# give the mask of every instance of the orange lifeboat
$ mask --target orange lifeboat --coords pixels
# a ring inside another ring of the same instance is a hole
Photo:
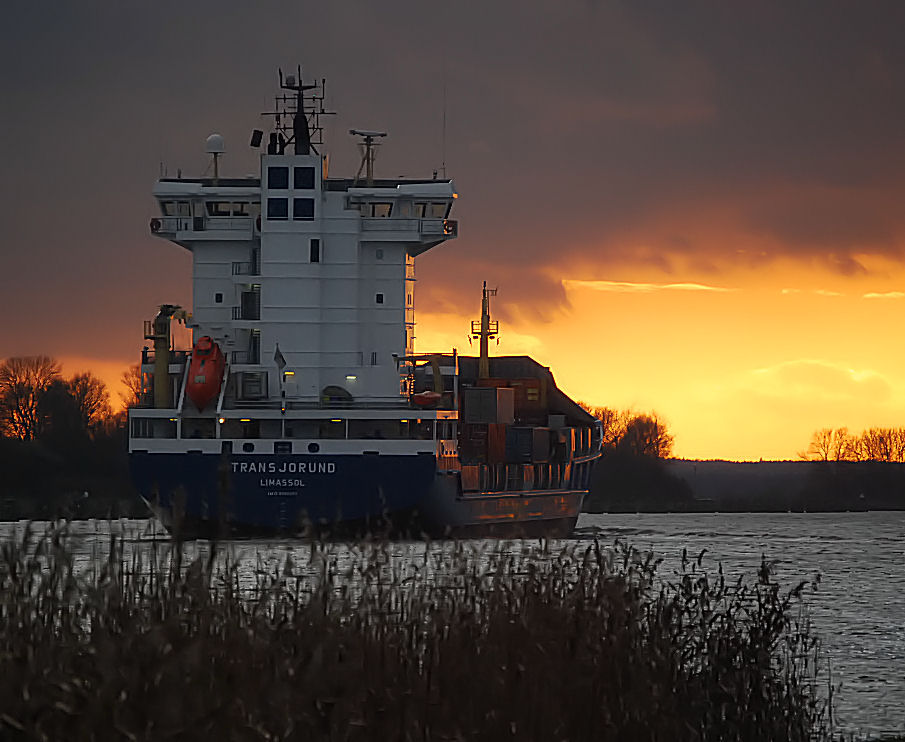
[[[442,394],[432,391],[425,391],[412,395],[411,398],[412,402],[417,406],[422,407],[434,407],[442,398]]]
[[[208,336],[203,336],[195,342],[193,349],[186,386],[186,395],[195,404],[199,411],[203,411],[219,393],[225,365],[225,358],[217,343]]]

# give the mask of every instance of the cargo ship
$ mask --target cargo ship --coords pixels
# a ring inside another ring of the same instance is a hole
[[[260,535],[539,536],[568,536],[579,515],[602,440],[595,419],[557,388],[550,370],[528,357],[489,357],[489,343],[500,331],[490,312],[494,290],[483,287],[481,318],[470,329],[480,348],[479,356],[415,352],[415,260],[424,252],[457,237],[459,224],[449,216],[458,196],[451,178],[375,178],[375,149],[386,132],[352,129],[349,134],[360,139],[363,157],[356,177],[332,177],[322,151],[325,81],[304,83],[300,67],[296,75],[280,75],[271,131],[253,130],[250,145],[259,150],[260,173],[245,177],[220,177],[224,140],[214,133],[205,142],[212,170],[203,178],[161,177],[152,191],[160,209],[149,221],[150,234],[190,250],[193,262],[193,308],[164,303],[145,325],[139,401],[129,409],[129,461],[136,490],[166,527],[187,537]],[[191,331],[191,348],[175,348],[173,323],[183,323]]]

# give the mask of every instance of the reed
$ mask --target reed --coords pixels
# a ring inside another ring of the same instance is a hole
[[[546,545],[479,549],[452,543],[402,547],[397,544],[313,545],[304,563],[264,564],[250,576],[228,551],[216,548],[190,559],[182,543],[125,551],[118,539],[88,568],[78,569],[64,527],[3,543],[0,555],[0,736],[4,739],[95,740],[119,738],[133,740],[784,740],[829,739],[827,706],[817,693],[817,643],[801,613],[803,585],[783,592],[765,564],[753,585],[703,573],[701,559],[683,558],[679,571],[664,581],[658,575],[658,561],[622,545],[551,549]]]

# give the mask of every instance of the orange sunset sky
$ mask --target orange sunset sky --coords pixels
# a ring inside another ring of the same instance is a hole
[[[445,166],[461,194],[454,211],[461,237],[418,258],[417,349],[468,352],[468,321],[479,316],[481,281],[500,288],[493,311],[502,324],[499,354],[530,354],[551,368],[560,386],[573,397],[598,405],[657,412],[669,425],[680,458],[794,459],[820,427],[905,426],[905,352],[898,330],[905,318],[905,143],[905,6],[897,2],[799,4],[700,2],[463,2],[448,6],[409,2],[274,3],[258,6],[202,0],[189,6],[167,1],[140,7],[92,1],[48,14],[35,7],[7,8],[1,32],[5,137],[0,138],[0,186],[5,207],[0,286],[6,303],[0,357],[46,353],[63,360],[65,373],[90,369],[115,386],[143,344],[141,326],[161,302],[191,305],[190,255],[147,234],[152,185],[161,172],[199,175],[207,168],[202,142],[214,130],[228,143],[222,173],[244,175],[258,168],[247,137],[272,102],[276,67],[303,64],[307,77],[327,78],[328,106],[338,113],[326,122],[332,174],[354,175],[359,160],[349,127],[388,130],[377,159],[377,175],[423,177]]]

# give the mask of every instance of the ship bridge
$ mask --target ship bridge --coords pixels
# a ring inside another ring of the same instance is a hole
[[[414,356],[415,320],[415,257],[457,235],[457,223],[449,217],[458,194],[451,179],[375,179],[373,172],[375,132],[351,132],[367,136],[362,169],[355,178],[328,178],[328,158],[318,150],[321,143],[319,116],[326,113],[311,87],[293,81],[290,95],[278,98],[276,127],[265,143],[263,132],[254,131],[251,146],[261,146],[259,173],[250,178],[221,177],[220,169],[227,152],[222,138],[215,134],[206,140],[214,176],[198,178],[161,178],[153,189],[160,211],[149,220],[150,233],[190,249],[193,259],[193,306],[189,323],[195,340],[209,335],[223,350],[228,365],[219,409],[256,407],[278,409],[319,405],[327,398],[350,399],[356,404],[391,405],[407,404],[413,367],[402,359]],[[172,379],[171,404],[176,407],[181,379]]]

